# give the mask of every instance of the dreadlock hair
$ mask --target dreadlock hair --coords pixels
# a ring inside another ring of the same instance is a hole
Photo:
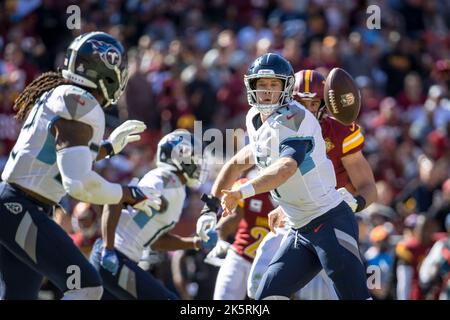
[[[29,111],[35,103],[38,98],[45,92],[49,90],[53,89],[61,85],[70,83],[62,77],[61,73],[57,72],[46,72],[30,83],[22,92],[14,102],[13,110],[17,112],[15,118],[20,121],[24,119],[28,114]]]

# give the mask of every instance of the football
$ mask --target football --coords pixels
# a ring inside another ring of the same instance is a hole
[[[361,102],[360,92],[353,78],[344,70],[340,68],[333,68],[327,76],[324,88],[324,98],[326,107],[329,113],[340,122],[343,124],[348,125],[352,124],[357,118],[360,110]]]

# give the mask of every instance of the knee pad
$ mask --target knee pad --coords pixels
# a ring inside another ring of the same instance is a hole
[[[62,300],[100,300],[102,296],[103,292],[103,287],[101,286],[98,286],[94,287],[90,287],[72,290],[66,291]]]
[[[262,299],[263,300],[290,300],[290,298],[285,296],[277,295],[271,295],[273,296],[268,296]]]

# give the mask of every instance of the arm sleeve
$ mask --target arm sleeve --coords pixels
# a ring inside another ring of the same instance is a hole
[[[122,197],[122,189],[121,185],[109,182],[92,170],[92,165],[90,149],[86,146],[77,146],[63,149],[57,152],[57,164],[61,175],[63,186],[66,192],[73,197],[82,201],[94,204],[115,204],[119,203]]]
[[[303,139],[289,139],[282,142],[280,146],[280,157],[289,157],[297,161],[297,166],[299,167],[305,158],[306,154],[311,148],[311,141]]]

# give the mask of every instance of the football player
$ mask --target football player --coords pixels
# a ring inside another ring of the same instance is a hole
[[[54,207],[66,193],[78,200],[95,204],[128,204],[149,212],[153,208],[159,208],[160,200],[156,191],[110,183],[92,170],[93,161],[119,153],[127,143],[139,139],[139,133],[145,129],[145,125],[138,121],[128,121],[114,130],[108,140],[102,142],[105,124],[104,108],[116,103],[125,89],[128,77],[126,53],[120,42],[110,35],[102,32],[91,32],[79,36],[69,46],[62,71],[45,73],[31,83],[19,96],[14,105],[18,120],[25,120],[18,139],[10,155],[2,175],[0,189],[0,270],[5,286],[2,299],[36,299],[44,275],[64,293],[63,299],[99,299],[103,292],[100,276],[64,231],[50,218]]]
[[[247,290],[247,281],[253,261],[260,243],[269,231],[267,213],[274,209],[274,205],[269,193],[263,193],[246,199],[241,201],[233,214],[221,218],[217,225],[218,235],[219,239],[215,248],[209,253],[205,262],[211,261],[211,264],[220,265],[220,268],[216,280],[214,295],[214,300],[241,300],[245,299]],[[246,183],[250,178],[256,174],[257,170],[256,168],[247,173],[245,178],[239,179],[232,187],[237,188],[242,184]],[[227,237],[234,233],[234,243],[231,245],[226,241]]]
[[[201,143],[198,139],[194,139],[194,135],[185,130],[178,129],[162,138],[157,147],[157,168],[149,172],[139,181],[138,186],[157,189],[162,195],[163,207],[159,212],[155,210],[150,216],[143,212],[132,208],[124,209],[117,205],[105,205],[102,220],[102,239],[98,239],[95,244],[90,259],[102,277],[105,290],[114,297],[120,299],[177,299],[176,295],[164,287],[149,273],[140,268],[138,264],[145,248],[150,247],[151,250],[170,250],[209,249],[215,246],[217,239],[217,232],[211,229],[208,233],[209,239],[203,242],[199,237],[180,237],[169,232],[179,221],[186,196],[185,185],[197,189],[207,178],[206,162],[202,156],[194,152],[194,146]]]
[[[428,254],[424,259],[419,270],[419,280],[420,286],[424,292],[429,291],[431,292],[436,291],[435,295],[441,300],[450,300],[450,214],[447,214],[445,221],[445,225],[447,232],[447,236],[436,242],[433,246]]]
[[[237,207],[239,201],[269,191],[281,208],[291,229],[273,258],[256,294],[256,299],[287,299],[290,295],[303,287],[323,268],[332,280],[340,299],[369,299],[365,272],[358,248],[358,226],[352,210],[336,189],[336,181],[332,163],[326,156],[326,147],[318,121],[310,111],[292,99],[295,81],[293,69],[289,62],[278,54],[267,53],[255,60],[244,78],[249,103],[252,107],[247,114],[246,123],[250,144],[243,148],[223,166],[213,186],[212,196],[220,198],[225,217]],[[216,213],[204,208],[202,216],[197,220],[197,232],[201,238],[207,238],[206,232],[216,224]],[[252,157],[261,169],[257,176],[236,189],[229,190],[242,172],[250,167]]]
[[[295,82],[293,98],[307,108],[319,120],[322,131],[322,135],[325,140],[327,156],[332,161],[336,176],[338,190],[351,207],[354,212],[359,212],[377,199],[377,193],[373,173],[369,164],[362,153],[364,137],[359,126],[355,124],[348,126],[342,124],[332,117],[327,115],[324,100],[324,85],[325,79],[319,72],[312,70],[301,70],[295,74]],[[277,233],[270,232],[263,240],[257,253],[249,278],[249,296],[254,297],[262,275],[266,271],[271,258],[275,253],[284,235],[289,229],[277,229]],[[334,299],[336,295],[328,277],[321,270],[320,277],[313,278],[317,281],[314,285],[308,286],[299,293],[301,297],[313,297],[319,299]],[[282,211],[279,206],[271,215],[279,213],[278,221],[282,220]]]

